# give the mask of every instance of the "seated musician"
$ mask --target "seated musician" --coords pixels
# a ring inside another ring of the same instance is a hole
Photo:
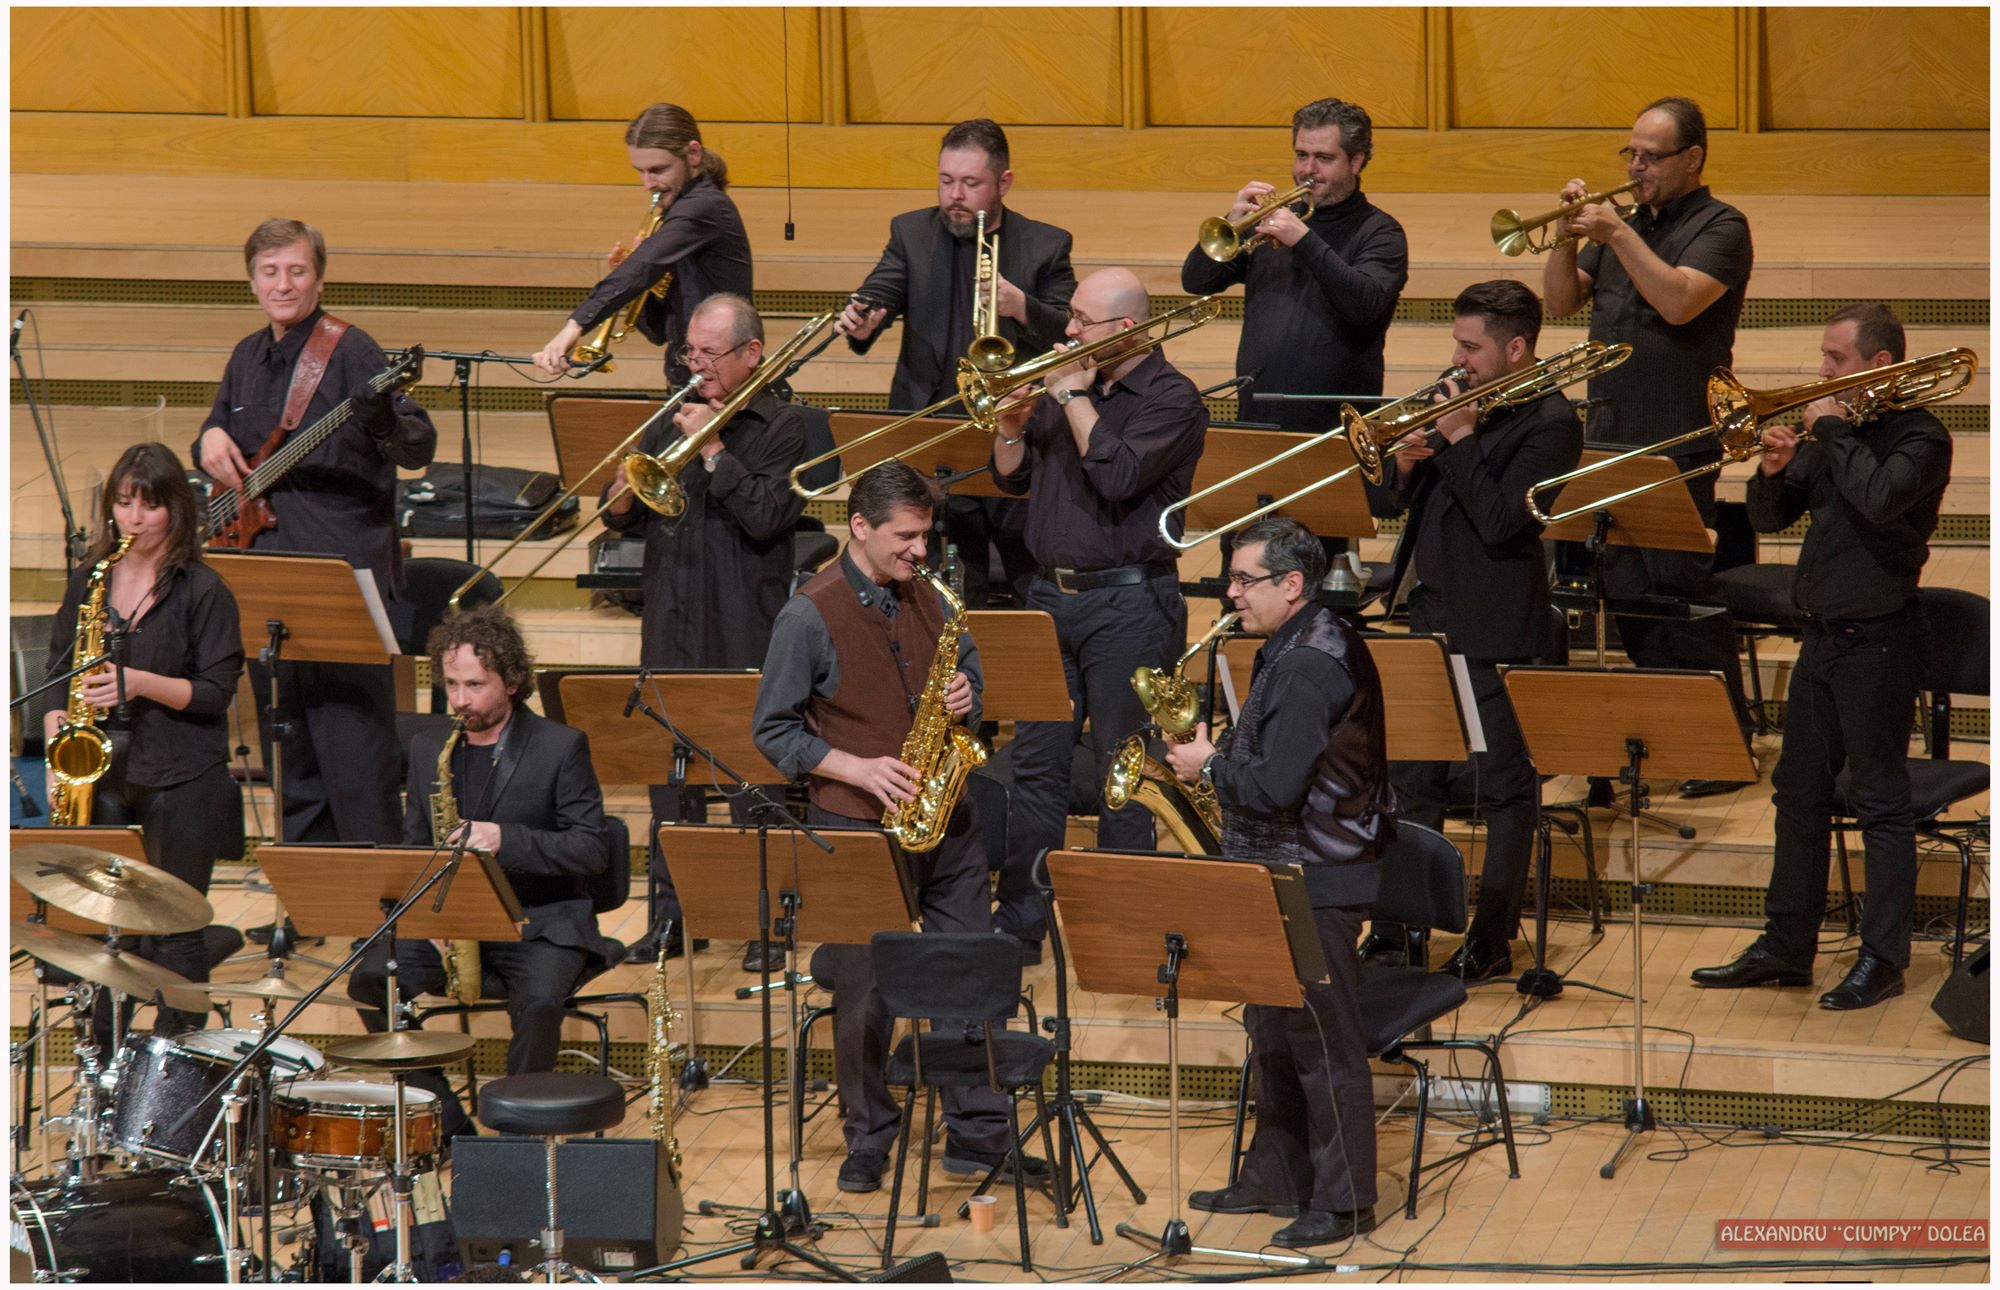
[[[468,846],[495,854],[527,917],[520,941],[480,942],[483,996],[506,999],[512,1028],[507,1064],[509,1074],[551,1070],[558,1052],[564,1001],[589,972],[611,966],[616,945],[598,934],[586,882],[610,863],[600,790],[584,733],[538,716],[526,707],[533,663],[515,622],[499,607],[482,607],[447,619],[433,630],[427,643],[433,668],[442,676],[452,714],[464,722],[464,735],[450,759],[450,789]],[[444,733],[418,734],[411,746],[403,838],[406,846],[441,846],[451,839],[433,836],[431,809]],[[431,941],[399,939],[394,944],[400,997],[444,993],[448,979],[439,948]],[[384,1030],[386,947],[378,944],[349,981],[349,995],[374,1009],[361,1014],[369,1031]],[[473,1130],[439,1071],[428,1068],[411,1076],[411,1084],[437,1093],[444,1107],[443,1138]]]
[[[779,614],[762,674],[754,717],[756,745],[784,774],[809,777],[810,825],[878,829],[886,808],[913,798],[919,772],[899,759],[944,630],[941,599],[914,583],[913,567],[924,560],[935,502],[931,484],[909,466],[892,460],[860,474],[847,501],[850,542],[839,560],[806,583]],[[843,1192],[875,1192],[898,1128],[899,1111],[883,1080],[891,1024],[875,990],[869,945],[828,946],[836,988],[835,1063],[849,1155],[837,1178]],[[907,856],[925,931],[988,932],[987,862],[969,801],[959,801],[936,850]],[[1006,1153],[1010,1129],[1007,1096],[981,1088],[946,1092],[946,1173],[982,1174]],[[957,641],[958,668],[942,700],[957,721],[975,722],[983,679],[970,633]],[[1045,1172],[1047,1163],[1028,1157],[1029,1173]]]

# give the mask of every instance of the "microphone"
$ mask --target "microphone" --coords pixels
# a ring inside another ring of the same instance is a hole
[[[25,307],[13,321],[10,338],[10,357],[18,354],[22,335],[28,313]]]
[[[1229,379],[1198,391],[1198,396],[1206,398],[1227,391],[1234,391],[1240,393],[1255,382],[1258,372]]]
[[[650,673],[649,669],[641,668],[635,679],[633,687],[628,696],[622,714],[623,718],[630,718],[639,704],[642,689],[649,677]]]

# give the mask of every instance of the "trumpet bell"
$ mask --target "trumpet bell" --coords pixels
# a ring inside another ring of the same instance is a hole
[[[1224,217],[1214,216],[1203,220],[1198,229],[1198,246],[1208,258],[1220,262],[1232,260],[1240,251],[1242,243],[1237,229]]]
[[[623,473],[636,498],[650,509],[667,518],[678,518],[686,510],[686,495],[669,463],[660,456],[632,452],[622,462]]]
[[[1490,235],[1497,248],[1506,256],[1517,257],[1530,250],[1529,227],[1517,211],[1510,209],[1500,209],[1492,215],[1490,223]]]

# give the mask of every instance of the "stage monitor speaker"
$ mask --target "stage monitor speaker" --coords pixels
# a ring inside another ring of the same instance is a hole
[[[891,1283],[900,1282],[934,1284],[952,1283],[950,1265],[941,1253],[931,1253],[904,1262],[876,1275],[865,1277],[864,1281],[872,1283]]]
[[[563,1259],[599,1274],[623,1274],[671,1261],[682,1243],[683,1203],[666,1154],[653,1140],[580,1138],[560,1144],[557,1155],[558,1222],[563,1232]],[[453,1141],[452,1218],[465,1266],[504,1264],[526,1271],[543,1257],[540,1235],[546,1219],[544,1142],[536,1137],[461,1137]]]
[[[1981,1044],[1989,1044],[1990,981],[1988,976],[1989,948],[1983,945],[1977,952],[1964,960],[1942,985],[1932,1000],[1931,1008],[1957,1037]]]

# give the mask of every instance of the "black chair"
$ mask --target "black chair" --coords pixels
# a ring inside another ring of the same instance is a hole
[[[1974,863],[1973,838],[1985,832],[1984,820],[1949,821],[1941,818],[1954,804],[1989,788],[1991,767],[1984,763],[1950,758],[1951,695],[1958,694],[1985,696],[1990,694],[1990,601],[1976,593],[1940,587],[1919,589],[1918,598],[1924,622],[1926,648],[1920,685],[1925,706],[1923,731],[1929,756],[1907,760],[1917,835],[1951,846],[1959,853],[1960,869],[1953,953],[1955,966],[1962,958],[1966,941],[1970,884]],[[1845,834],[1862,829],[1851,798],[1851,774],[1844,768],[1835,781],[1840,813],[1833,822],[1843,890],[1849,903],[1851,927],[1853,900]]]
[[[797,1032],[796,1052],[798,1059],[790,1069],[792,1132],[791,1141],[796,1149],[803,1139],[804,1126],[819,1110],[808,1114],[805,1109],[807,1094],[806,1068],[808,1064],[810,1034],[816,1023],[835,1014],[836,1005],[830,1000],[826,1003],[807,1008],[802,1015]],[[822,944],[815,947],[808,964],[808,975],[812,983],[831,996],[836,990],[828,944]]]
[[[1792,599],[1793,565],[1759,563],[1759,537],[1750,524],[1745,503],[1723,501],[1716,504],[1714,574],[1718,594],[1735,621],[1737,636],[1747,650],[1751,691],[1750,704],[1756,734],[1768,732],[1757,647],[1758,640],[1775,636],[1799,638],[1804,623]]]
[[[1406,1216],[1414,1219],[1421,1174],[1495,1145],[1505,1145],[1510,1178],[1520,1177],[1498,1049],[1482,1040],[1463,1038],[1429,1038],[1429,1026],[1460,1008],[1469,996],[1462,979],[1416,967],[1361,967],[1359,995],[1370,1057],[1409,1067],[1416,1081],[1416,1112]],[[1467,926],[1463,859],[1454,844],[1438,832],[1413,823],[1398,822],[1397,835],[1381,859],[1381,884],[1373,912],[1376,919],[1404,924],[1408,928],[1463,934]],[[1432,1049],[1476,1052],[1483,1057],[1493,1080],[1500,1134],[1428,1163],[1423,1160],[1431,1081],[1429,1065],[1411,1052]]]
[[[1035,1033],[1032,1015],[1027,1032],[1004,1029],[1020,1007],[1021,963],[1013,938],[972,933],[943,934],[879,933],[871,940],[878,991],[891,1018],[907,1018],[920,1027],[926,1019],[943,1018],[934,1029],[917,1028],[894,1047],[885,1068],[886,1083],[906,1088],[881,1266],[892,1267],[897,1218],[919,1087],[925,1091],[925,1118],[919,1187],[919,1212],[926,1212],[932,1135],[938,1089],[987,1087],[1008,1094],[1011,1130],[1008,1157],[1013,1172],[1022,1270],[1033,1271],[1029,1242],[1018,1101],[1021,1088],[1034,1090],[1045,1151],[1053,1158],[1041,1077],[1055,1054],[1052,1042]],[[1066,1213],[1056,1204],[1058,1227],[1068,1227]]]

